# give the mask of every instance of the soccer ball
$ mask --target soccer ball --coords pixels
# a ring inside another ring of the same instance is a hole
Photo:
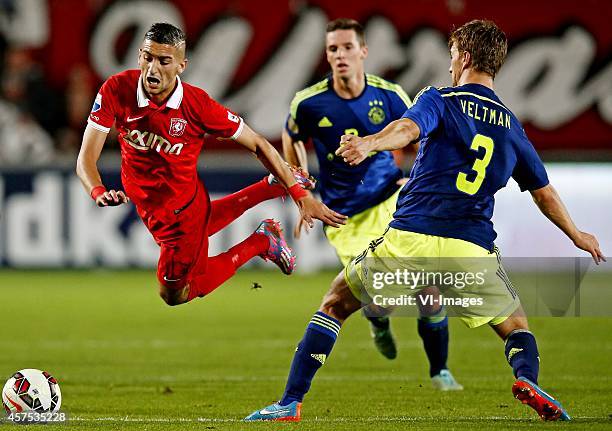
[[[2,402],[7,414],[25,412],[55,412],[59,410],[61,405],[61,393],[59,385],[56,379],[46,372],[35,369],[24,369],[17,372],[10,378],[6,382],[2,391]]]

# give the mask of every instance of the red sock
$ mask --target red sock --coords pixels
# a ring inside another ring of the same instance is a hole
[[[228,251],[208,259],[207,268],[205,273],[193,276],[189,281],[189,289],[188,302],[195,298],[207,295],[233,276],[238,268],[243,265],[252,258],[267,251],[269,246],[269,240],[264,234],[254,233],[242,242],[232,247]]]
[[[207,231],[210,236],[222,229],[240,216],[247,210],[260,203],[267,200],[287,195],[286,189],[281,184],[269,184],[266,176],[264,179],[241,190],[217,200],[211,202],[211,213]]]

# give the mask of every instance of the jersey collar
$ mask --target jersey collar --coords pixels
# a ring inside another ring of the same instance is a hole
[[[335,96],[341,100],[350,101],[354,101],[362,97],[367,92],[369,85],[368,81],[367,74],[364,74],[364,82],[365,84],[363,89],[360,94],[352,98],[348,98],[348,99],[341,97],[336,91],[333,84],[334,83],[333,78],[333,73],[330,73],[328,77],[328,87]]]
[[[177,86],[171,96],[166,103],[166,107],[173,109],[179,109],[183,96],[183,86],[180,78],[177,74]],[[149,100],[146,96],[143,86],[142,81],[142,75],[138,79],[137,96],[137,102],[139,108],[145,107],[149,105]]]

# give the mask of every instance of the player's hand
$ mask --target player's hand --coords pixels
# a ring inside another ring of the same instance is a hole
[[[311,193],[308,193],[308,195],[296,201],[301,214],[301,217],[307,225],[308,227],[313,228],[314,224],[313,219],[317,219],[328,225],[335,227],[339,227],[345,224],[347,217],[330,209],[324,204],[313,197]]]
[[[605,258],[599,247],[599,244],[595,236],[585,232],[579,232],[577,236],[574,240],[574,245],[578,248],[590,253],[594,260],[596,264],[598,264],[603,261],[603,262],[607,262]]]
[[[396,184],[400,186],[404,186],[409,180],[409,178],[407,177],[403,177],[396,181]]]
[[[96,201],[97,207],[117,206],[130,201],[129,197],[127,197],[123,191],[118,191],[111,189],[97,197]]]
[[[369,139],[361,138],[351,134],[341,136],[340,146],[335,153],[338,156],[342,157],[345,162],[352,166],[356,166],[367,158],[372,149],[373,144]]]

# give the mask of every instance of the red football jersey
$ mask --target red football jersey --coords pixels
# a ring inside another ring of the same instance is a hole
[[[119,132],[122,159],[121,168],[122,183],[127,194],[141,211],[152,212],[180,209],[194,197],[198,179],[196,167],[206,132],[224,138],[236,139],[240,134],[244,124],[242,119],[214,100],[203,89],[182,82],[177,76],[177,86],[164,105],[158,106],[147,98],[143,88],[139,70],[128,70],[111,77],[104,83],[96,97],[88,122],[95,129],[108,133],[114,122]]]

